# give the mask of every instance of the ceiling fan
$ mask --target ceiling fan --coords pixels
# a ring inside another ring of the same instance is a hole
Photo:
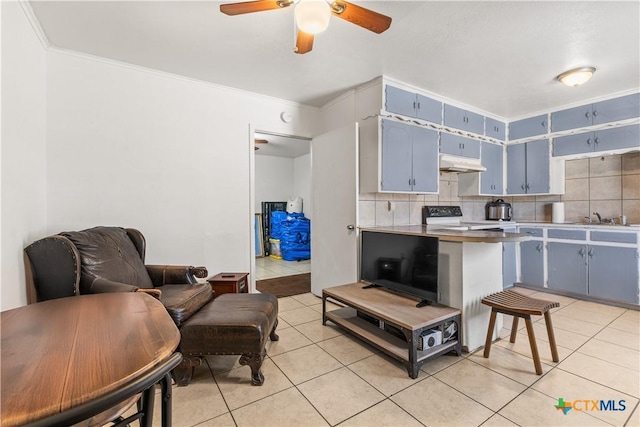
[[[391,23],[391,18],[373,11],[342,0],[256,0],[244,2],[224,4],[220,6],[221,12],[230,15],[236,15],[283,8],[295,5],[295,18],[298,31],[295,50],[300,55],[311,51],[313,46],[314,35],[323,31],[327,28],[331,15],[347,21],[379,34],[388,29]]]
[[[264,139],[255,139],[254,142],[254,149],[255,151],[259,150],[258,144],[268,144],[268,140]]]

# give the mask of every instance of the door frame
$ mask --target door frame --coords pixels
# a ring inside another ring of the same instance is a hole
[[[263,130],[257,128],[253,125],[249,123],[248,144],[250,173],[249,174],[249,210],[247,218],[249,225],[250,232],[249,236],[250,260],[250,275],[249,292],[256,292],[256,281],[255,232],[254,222],[255,220],[255,189],[256,185],[255,158],[254,141],[256,133],[296,139],[308,141],[310,145],[313,138],[309,137]],[[311,168],[311,164],[308,166]]]

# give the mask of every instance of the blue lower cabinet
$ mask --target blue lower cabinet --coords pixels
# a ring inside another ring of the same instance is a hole
[[[517,280],[516,259],[516,247],[517,243],[513,242],[503,242],[503,287],[504,289],[512,287]]]
[[[639,281],[638,264],[638,251],[633,248],[590,245],[588,254],[589,260],[589,280],[588,295],[637,304],[639,303],[638,286]]]
[[[639,304],[639,292],[638,253],[635,248],[593,245],[555,242],[548,242],[548,288],[606,299]]]
[[[584,295],[588,294],[588,245],[556,242],[548,242],[548,288],[562,290]]]
[[[544,245],[542,241],[531,240],[531,241],[520,242],[520,254],[521,274],[520,281],[526,284],[535,286],[544,287]]]

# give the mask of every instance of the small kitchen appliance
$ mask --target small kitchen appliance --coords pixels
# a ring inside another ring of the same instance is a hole
[[[486,219],[494,221],[510,221],[512,217],[512,209],[511,204],[506,202],[502,199],[497,199],[497,200],[487,203],[486,208]]]

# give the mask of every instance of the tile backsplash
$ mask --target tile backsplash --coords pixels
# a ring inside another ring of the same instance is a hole
[[[461,205],[465,220],[485,220],[485,205],[490,201],[500,198],[512,204],[514,219],[518,221],[551,221],[552,203],[562,201],[565,205],[565,221],[570,222],[586,222],[584,217],[590,216],[596,220],[592,212],[598,212],[604,218],[615,218],[619,224],[619,215],[626,215],[628,223],[636,224],[640,223],[640,152],[566,161],[565,195],[525,196],[504,196],[496,197],[470,196],[458,197],[458,177],[456,173],[440,172],[440,190],[438,195],[427,195],[380,193],[360,193],[359,198],[359,214],[360,226],[381,226],[421,224],[421,211],[423,205]]]

